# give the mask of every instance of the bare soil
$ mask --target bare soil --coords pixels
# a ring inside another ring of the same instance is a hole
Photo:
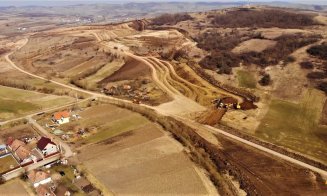
[[[170,137],[164,135],[158,126],[149,125],[149,126],[134,130],[116,137],[96,144],[91,147],[81,148],[81,154],[77,155],[90,172],[94,175],[111,191],[115,194],[136,194],[140,195],[159,194],[179,195],[183,194],[192,195],[207,195],[208,193],[201,179],[195,169],[192,163],[183,152],[183,148],[175,143]]]
[[[316,195],[322,195],[326,192],[327,188],[320,176],[310,171],[271,156],[260,151],[241,144],[237,142],[233,142],[228,139],[217,136],[223,147],[222,153],[232,165],[235,169],[237,168],[242,171],[238,173],[239,177],[248,182],[252,186],[248,188],[260,195],[287,195],[292,194],[309,195],[313,193]]]

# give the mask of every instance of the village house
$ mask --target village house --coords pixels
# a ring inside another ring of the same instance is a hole
[[[50,139],[45,137],[42,137],[37,143],[37,148],[41,151],[44,156],[50,155],[55,153],[58,152],[58,148],[56,144]]]
[[[28,178],[33,185],[35,187],[39,187],[41,185],[47,184],[51,182],[52,182],[52,180],[49,174],[43,171],[37,171],[33,170],[28,173]]]
[[[7,146],[2,144],[0,146],[0,155],[8,153]]]
[[[32,161],[34,158],[35,157],[31,155],[31,152],[23,141],[15,139],[16,140],[8,140],[9,143],[7,144],[9,148],[10,148],[12,152],[21,162],[21,164],[23,164]]]
[[[36,188],[36,192],[38,196],[56,196],[49,188],[43,185],[41,185]]]
[[[60,111],[62,112],[57,112],[53,114],[52,119],[55,123],[60,124],[64,124],[69,122],[70,120],[70,113],[67,111]]]

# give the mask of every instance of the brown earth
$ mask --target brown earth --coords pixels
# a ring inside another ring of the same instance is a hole
[[[100,82],[101,83],[105,83],[118,81],[123,80],[133,80],[142,77],[151,77],[151,68],[146,65],[140,61],[137,60],[132,58],[129,58],[123,66],[117,71]]]
[[[11,128],[0,128],[0,141],[1,143],[5,143],[9,137],[14,137],[12,138],[18,139],[28,137],[34,137],[39,135],[35,132],[35,131],[30,125],[24,124],[22,125],[15,126]]]
[[[78,156],[81,161],[92,174],[111,191],[115,194],[126,194],[151,195],[156,194],[181,195],[209,195],[193,164],[183,152],[183,148],[169,137],[164,135],[160,128],[156,125],[153,124],[125,133],[121,135],[84,148],[80,148],[81,153]]]
[[[247,146],[234,141],[231,141],[218,135],[218,141],[223,145],[222,156],[224,156],[232,166],[233,172],[238,171],[238,176],[252,186],[248,187],[253,192],[255,192],[259,195],[309,195],[313,193],[316,195],[323,195],[326,193],[327,189],[319,175],[295,165],[272,156]]]

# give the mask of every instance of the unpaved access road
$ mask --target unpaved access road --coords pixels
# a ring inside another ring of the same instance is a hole
[[[225,131],[211,127],[206,126],[204,125],[198,124],[197,127],[198,129],[209,130],[217,132],[225,136],[248,145],[272,155],[280,158],[287,161],[319,173],[321,176],[327,180],[327,171],[321,169],[310,165],[303,162],[284,155],[272,150],[259,145],[252,142],[231,134]],[[118,99],[118,98],[109,97],[105,95],[98,93],[93,92],[75,87],[70,86],[53,80],[49,80],[40,76],[30,73],[20,68],[11,61],[9,57],[12,53],[5,55],[5,58],[11,66],[19,71],[34,77],[51,82],[58,85],[77,91],[85,93],[93,96],[100,97],[113,100],[119,102],[131,103],[130,101]],[[141,106],[152,109],[155,109],[158,113],[162,114],[161,111],[163,110],[158,110],[157,108],[141,104]],[[164,115],[168,115],[178,119],[180,116],[173,115],[166,113],[164,113]],[[182,122],[188,123],[192,123],[189,120],[184,118]],[[28,40],[27,38],[25,44],[26,44]],[[20,46],[20,48],[22,47],[24,46]]]

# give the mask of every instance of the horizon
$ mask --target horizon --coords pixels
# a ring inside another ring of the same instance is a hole
[[[247,0],[211,0],[97,0],[93,1],[87,0],[58,0],[54,1],[46,0],[41,1],[39,0],[18,0],[12,1],[4,0],[0,0],[0,7],[17,6],[17,7],[32,6],[64,6],[84,4],[97,4],[101,3],[106,4],[115,4],[138,3],[150,3],[179,2],[194,3],[198,2],[221,3],[238,3],[247,2]],[[316,0],[312,1],[308,0],[300,0],[302,1],[294,0],[275,1],[273,0],[251,0],[250,3],[279,3],[277,2],[285,3],[298,4],[321,5],[327,5],[327,2],[322,0]],[[60,3],[60,5],[57,4]]]

